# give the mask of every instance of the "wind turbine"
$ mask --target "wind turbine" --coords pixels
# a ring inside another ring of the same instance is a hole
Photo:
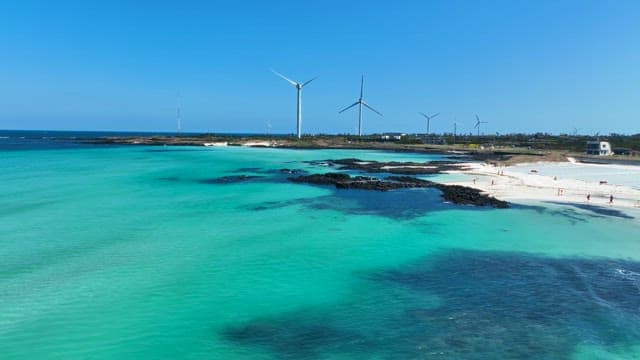
[[[430,120],[434,118],[440,114],[438,113],[434,114],[430,116],[425,114],[426,113],[418,112],[427,119],[427,134],[430,134]]]
[[[476,120],[477,120],[475,125],[474,128],[477,128],[477,136],[480,136],[480,125],[488,123],[489,122],[484,121],[480,121],[480,119],[478,115],[476,113]]]
[[[301,133],[302,111],[302,103],[301,94],[302,88],[310,83],[318,77],[315,77],[303,83],[300,83],[290,79],[283,75],[272,69],[271,70],[274,74],[282,78],[288,82],[296,87],[297,91],[297,136],[299,140],[301,137]]]
[[[454,117],[454,123],[453,121],[454,128],[453,139],[453,143],[455,146],[457,130],[457,126],[462,123],[457,122],[457,117]]]
[[[176,113],[176,118],[177,134],[180,134],[182,129],[181,128],[181,97],[179,93],[178,95]]]
[[[270,120],[267,120],[265,123],[267,130],[267,135],[270,135],[272,127],[272,125]]]
[[[364,75],[362,75],[361,80],[361,87],[360,98],[354,103],[345,108],[340,111],[339,110],[339,114],[357,105],[359,105],[358,123],[358,136],[362,136],[362,107],[364,106],[366,107],[377,114],[381,116],[383,116],[382,114],[373,108],[364,101],[363,96],[363,89]]]

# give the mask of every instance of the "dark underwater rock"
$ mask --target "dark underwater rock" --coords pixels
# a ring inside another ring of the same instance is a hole
[[[248,175],[233,175],[231,176],[225,176],[216,178],[199,180],[200,183],[209,184],[227,184],[243,182],[259,178],[262,176]]]
[[[306,172],[306,171],[299,169],[292,169],[285,168],[281,169],[278,169],[279,173],[287,174],[298,175],[305,174]]]

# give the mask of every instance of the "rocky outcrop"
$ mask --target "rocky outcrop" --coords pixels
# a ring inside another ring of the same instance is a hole
[[[450,161],[434,161],[421,163],[419,162],[399,162],[393,161],[387,162],[367,161],[354,158],[345,159],[318,161],[309,162],[314,165],[329,166],[337,168],[339,170],[352,170],[370,173],[384,173],[404,175],[428,175],[437,174],[451,170],[458,170],[462,168],[462,164]]]
[[[505,201],[497,199],[481,192],[480,190],[468,187],[456,185],[434,184],[434,187],[440,189],[442,192],[442,197],[447,201],[449,201],[455,204],[481,206],[489,206],[497,208],[510,208],[509,203]]]
[[[352,176],[342,173],[326,173],[322,174],[305,175],[289,178],[291,182],[333,186],[339,189],[355,189],[381,191],[387,191],[397,189],[420,188],[438,188],[442,193],[443,200],[449,201],[455,204],[482,206],[491,206],[497,208],[508,208],[509,204],[504,201],[496,199],[475,189],[462,186],[441,184],[408,176],[392,176],[382,179],[374,177],[362,176]]]

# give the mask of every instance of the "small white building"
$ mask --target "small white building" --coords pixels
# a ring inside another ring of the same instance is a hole
[[[586,151],[587,155],[609,156],[614,154],[612,151],[611,146],[609,142],[601,141],[587,141]]]
[[[383,133],[380,138],[382,139],[380,140],[401,140],[402,137],[408,135],[405,133]]]

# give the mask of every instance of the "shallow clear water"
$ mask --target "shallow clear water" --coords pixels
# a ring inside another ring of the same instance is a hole
[[[367,151],[253,149],[243,148],[116,147],[0,152],[0,353],[3,359],[61,358],[66,359],[361,359],[436,358],[459,359],[529,358],[568,359],[634,358],[640,356],[640,232],[638,219],[623,218],[560,205],[522,206],[505,210],[479,209],[443,203],[435,190],[412,190],[383,193],[344,191],[287,182],[283,168],[320,172],[328,169],[304,161],[356,157],[367,160],[438,160],[437,156]],[[222,176],[253,175],[236,182]]]

